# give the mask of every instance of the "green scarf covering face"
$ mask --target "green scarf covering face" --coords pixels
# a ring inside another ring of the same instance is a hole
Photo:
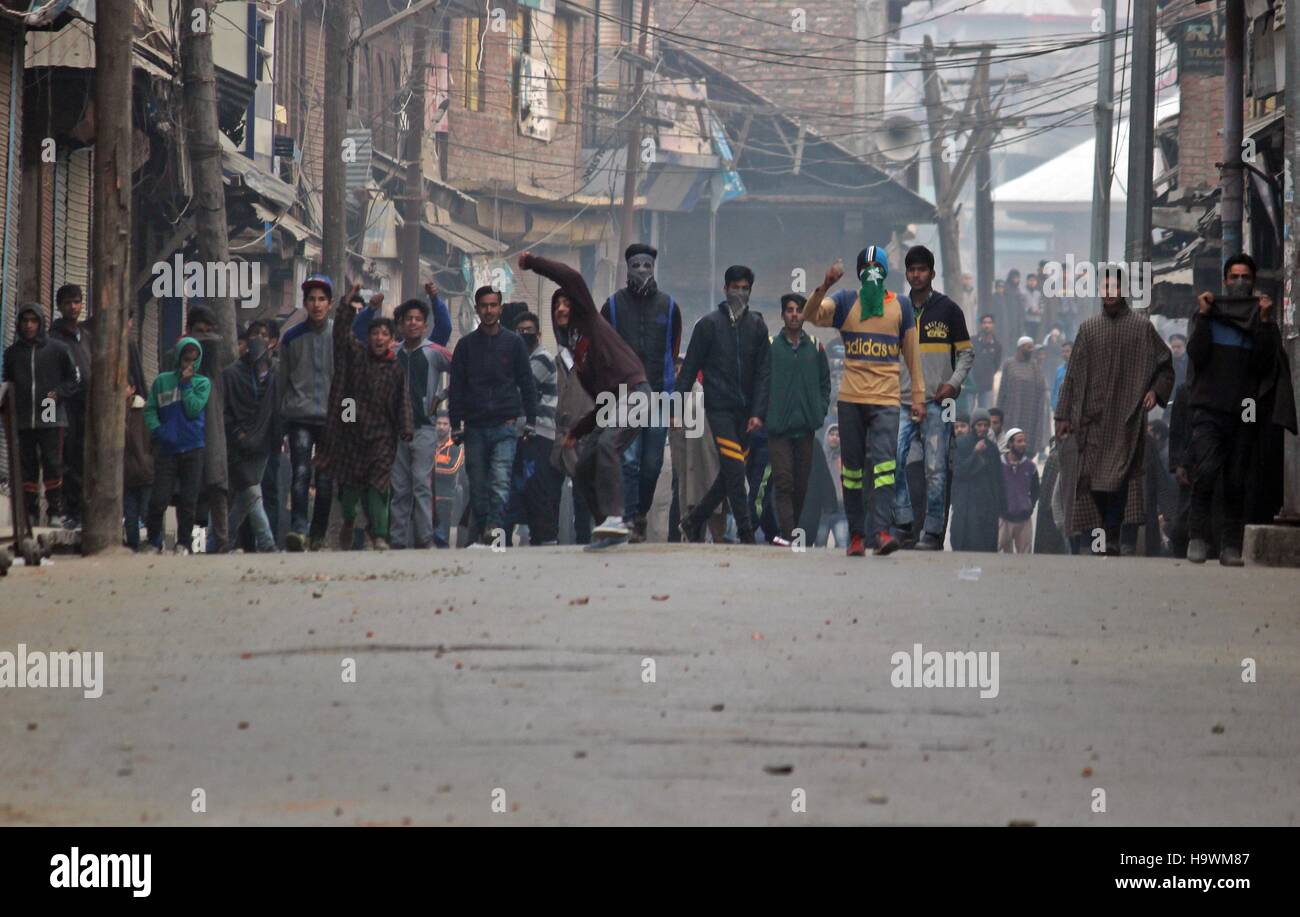
[[[870,318],[883,316],[884,310],[885,286],[884,288],[885,272],[879,266],[869,262],[864,268],[860,276],[861,285],[859,293],[860,313],[860,318],[863,322]]]

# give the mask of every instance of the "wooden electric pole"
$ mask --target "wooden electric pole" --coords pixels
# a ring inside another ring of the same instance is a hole
[[[100,0],[94,32],[96,60],[94,96],[95,116],[95,151],[93,172],[93,300],[95,304],[95,332],[92,338],[92,361],[86,426],[85,499],[81,545],[83,554],[92,555],[122,549],[123,483],[127,374],[127,312],[132,302],[131,224],[133,141],[133,0]]]
[[[420,254],[421,246],[421,225],[424,210],[423,161],[424,136],[428,126],[425,122],[429,45],[432,39],[432,11],[418,18],[413,33],[411,92],[406,108],[408,131],[405,147],[405,186],[403,206],[402,273],[402,299],[408,299],[417,296],[421,286]]]
[[[348,102],[348,35],[350,3],[343,0],[323,0],[325,41],[324,80],[324,145],[322,219],[322,255],[324,272],[332,278],[335,295],[341,295],[347,278],[346,201],[345,143]]]
[[[943,289],[951,295],[960,291],[962,273],[958,216],[960,195],[980,150],[986,149],[998,133],[997,122],[989,108],[988,95],[989,71],[992,45],[978,46],[979,57],[975,64],[975,73],[962,115],[952,124],[947,117],[935,63],[936,53],[932,38],[927,34],[919,57],[924,74],[924,102],[930,135],[930,157],[934,179],[938,227],[940,239]],[[968,140],[960,154],[955,151],[956,133],[970,129]],[[976,105],[982,101],[984,109],[977,121],[972,121]]]
[[[641,5],[639,45],[638,50],[639,56],[629,106],[637,111],[630,116],[632,121],[626,153],[625,177],[622,206],[619,257],[633,241],[635,198],[643,122],[640,108],[644,82],[643,62],[647,54],[649,21],[651,0],[642,0]]]
[[[199,260],[209,264],[227,265],[230,261],[229,235],[222,170],[222,147],[220,141],[216,77],[213,59],[213,22],[216,0],[181,0],[180,36],[186,139],[193,180],[193,210]],[[208,295],[205,299],[216,315],[222,345],[214,379],[220,370],[237,359],[236,305],[233,298]]]

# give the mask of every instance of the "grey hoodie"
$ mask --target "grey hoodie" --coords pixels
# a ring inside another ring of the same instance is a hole
[[[326,420],[331,382],[333,375],[333,344],[332,333],[333,319],[328,319],[318,328],[312,328],[310,321],[305,320],[284,333],[281,341],[279,375],[282,393],[281,400],[281,418],[288,422],[324,424]]]

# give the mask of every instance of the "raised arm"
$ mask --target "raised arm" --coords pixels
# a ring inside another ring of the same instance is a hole
[[[452,321],[448,304],[441,296],[436,284],[430,281],[425,283],[424,288],[429,299],[431,310],[431,329],[427,339],[440,346],[446,347],[452,332]]]
[[[576,318],[580,326],[590,327],[591,323],[599,319],[599,313],[594,303],[590,290],[579,272],[565,264],[538,256],[526,251],[520,254],[518,261],[519,267],[523,270],[530,270],[550,280],[559,286],[570,301],[571,317]]]
[[[835,323],[836,305],[833,299],[826,299],[828,291],[842,278],[844,271],[841,263],[838,261],[827,270],[822,283],[810,294],[803,308],[803,319],[818,327],[829,327]]]

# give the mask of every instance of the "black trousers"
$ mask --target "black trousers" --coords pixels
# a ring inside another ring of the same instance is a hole
[[[63,456],[64,428],[48,428],[46,429],[19,430],[18,439],[20,461],[22,468],[22,485],[29,524],[36,525],[38,521],[40,488],[40,483],[43,478],[48,513],[52,516],[61,513],[64,479]]]
[[[1101,553],[1119,554],[1122,545],[1127,545],[1131,548],[1135,548],[1137,539],[1137,526],[1133,524],[1125,525],[1123,519],[1127,503],[1129,483],[1127,477],[1118,490],[1112,491],[1091,490],[1090,494],[1102,519],[1105,536],[1105,547]]]
[[[523,478],[524,515],[529,528],[530,546],[558,542],[559,515],[564,475],[549,462],[554,440],[535,435],[520,442],[516,455],[516,470]]]
[[[691,512],[688,527],[696,528],[710,518],[725,496],[735,519],[738,534],[742,541],[752,540],[754,535],[754,523],[746,494],[746,462],[748,455],[749,434],[745,431],[749,415],[746,411],[730,412],[706,412],[706,417],[713,434],[720,461],[719,473],[700,502]]]
[[[813,435],[809,434],[801,437],[770,437],[768,447],[772,473],[771,480],[775,491],[774,500],[782,538],[791,540],[802,514],[810,473],[813,448]],[[805,543],[816,538],[816,533],[805,533]]]
[[[897,405],[886,406],[839,401],[838,407],[841,447],[841,476],[844,507],[851,535],[888,533],[893,525],[893,510],[895,494],[897,445],[900,409]]]
[[[66,515],[75,520],[80,520],[82,515],[84,474],[83,473],[85,441],[84,437],[86,417],[84,404],[75,401],[65,403],[68,422],[63,443],[63,499]]]
[[[1253,471],[1250,467],[1251,439],[1255,434],[1253,425],[1242,422],[1240,415],[1197,409],[1191,415],[1191,434],[1188,450],[1189,475],[1192,483],[1192,496],[1189,517],[1189,536],[1210,542],[1219,541],[1221,547],[1241,548],[1244,532],[1245,478]],[[1212,515],[1216,490],[1222,494],[1222,526],[1219,539],[1214,539]]]
[[[156,451],[153,488],[151,493],[147,523],[150,543],[157,547],[163,545],[163,516],[175,492],[176,496],[177,518],[176,545],[191,549],[192,533],[202,481],[204,464],[204,449],[196,449],[184,453],[164,455]]]

